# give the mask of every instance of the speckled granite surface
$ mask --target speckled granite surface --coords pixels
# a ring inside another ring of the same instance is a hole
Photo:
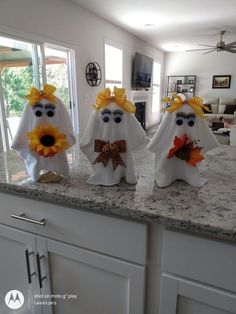
[[[223,146],[213,150],[207,154],[206,158],[201,164],[202,176],[208,178],[208,184],[200,189],[192,187],[183,182],[179,181],[166,188],[161,189],[155,186],[154,182],[153,171],[154,155],[143,148],[134,154],[135,165],[138,175],[138,185],[129,185],[123,181],[119,186],[108,187],[87,185],[86,181],[92,170],[87,160],[81,153],[72,166],[71,177],[56,184],[34,184],[27,178],[23,162],[16,156],[15,152],[0,155],[0,191],[14,194],[25,197],[57,203],[103,213],[116,215],[146,222],[155,222],[220,238],[236,241],[236,147]]]

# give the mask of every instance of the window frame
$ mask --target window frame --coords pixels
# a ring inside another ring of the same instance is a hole
[[[160,109],[161,101],[161,80],[162,66],[160,61],[156,59],[153,59],[153,67],[152,84],[152,113],[156,113],[160,112],[161,108]],[[160,67],[160,74],[159,81],[160,79],[159,83],[155,83],[153,82],[154,74],[154,64],[157,63]],[[155,90],[156,87],[159,91],[159,102],[158,106],[160,107],[154,108],[153,103],[153,95],[158,92],[156,91]]]

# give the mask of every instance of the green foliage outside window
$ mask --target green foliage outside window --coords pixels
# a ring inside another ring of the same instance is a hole
[[[7,117],[21,116],[23,111],[24,106],[26,102],[25,94],[26,96],[29,92],[29,91],[34,84],[33,68],[31,65],[26,67],[6,67],[2,72],[2,76],[3,92],[6,108],[6,113]],[[57,88],[56,95],[61,98],[65,104],[69,109],[69,96],[68,87],[67,68],[66,64],[55,64],[53,65],[47,65],[46,69],[47,79],[48,84],[52,84]]]
[[[3,93],[6,104],[6,112],[7,116],[21,116],[26,100],[25,96],[33,84],[33,71],[32,67],[7,67],[3,70],[2,75]]]
[[[57,88],[56,93],[57,96],[63,101],[67,108],[69,108],[69,99],[68,80],[67,65],[64,63],[60,64],[55,64],[47,65],[46,68],[46,72],[47,80],[48,84],[52,84],[53,85]]]

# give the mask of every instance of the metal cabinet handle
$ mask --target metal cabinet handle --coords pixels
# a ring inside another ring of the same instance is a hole
[[[12,214],[11,217],[17,219],[25,221],[36,224],[44,226],[46,225],[46,220],[44,219],[38,220],[40,221],[32,219],[27,217],[24,213],[23,213],[19,215]]]
[[[34,275],[36,275],[36,272],[31,273],[30,266],[29,256],[32,254],[34,254],[34,252],[32,251],[29,253],[28,249],[25,250],[26,261],[27,271],[28,278],[28,282],[30,285],[32,281],[31,278]]]
[[[42,287],[42,283],[45,278],[46,280],[46,276],[44,276],[42,277],[41,269],[40,260],[40,259],[44,258],[44,255],[39,256],[39,254],[38,252],[36,256],[37,262],[38,273],[39,281],[39,285],[41,289]]]

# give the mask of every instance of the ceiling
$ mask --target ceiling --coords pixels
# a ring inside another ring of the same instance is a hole
[[[155,46],[165,51],[184,51],[188,49],[202,48],[198,44],[206,44],[215,45],[220,38],[219,31],[226,30],[224,37],[225,43],[236,41],[236,0],[168,0],[72,0],[77,4],[86,9],[134,34]]]

